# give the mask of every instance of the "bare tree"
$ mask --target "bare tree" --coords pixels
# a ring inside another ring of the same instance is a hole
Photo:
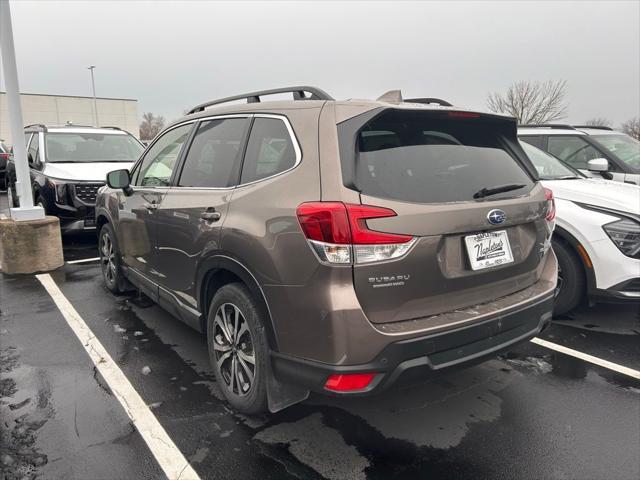
[[[636,117],[624,122],[621,126],[621,130],[626,134],[640,141],[640,118]]]
[[[164,128],[165,124],[165,118],[159,115],[157,116],[150,112],[143,113],[142,121],[139,128],[140,132],[140,136],[141,140],[151,140]]]
[[[495,92],[488,95],[487,106],[492,112],[503,113],[516,117],[520,124],[541,124],[565,118],[568,106],[565,100],[566,92],[566,81],[561,79],[556,81],[537,82],[531,81],[520,81],[511,85],[504,94]]]
[[[602,117],[593,117],[595,118],[588,119],[585,123],[585,125],[589,126],[600,127],[610,127],[612,126],[612,122],[606,118]]]

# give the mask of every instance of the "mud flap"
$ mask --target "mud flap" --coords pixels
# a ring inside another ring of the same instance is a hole
[[[267,387],[268,408],[271,413],[275,413],[297,403],[304,401],[309,397],[309,390],[301,387],[285,384],[277,380],[273,374],[268,376]]]

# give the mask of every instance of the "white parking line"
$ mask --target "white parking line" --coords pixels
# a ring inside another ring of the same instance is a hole
[[[100,257],[96,257],[92,258],[82,259],[68,261],[65,263],[70,264],[86,263],[88,262],[99,261],[100,259]]]
[[[182,479],[199,480],[199,476],[193,469],[124,374],[85,322],[66,298],[49,274],[35,275],[47,291],[71,328],[84,347],[96,367],[114,394],[141,435],[160,466],[169,479],[174,480]]]
[[[538,338],[532,338],[531,342],[547,348],[588,362],[637,379],[640,379],[640,371],[629,368],[591,355]]]

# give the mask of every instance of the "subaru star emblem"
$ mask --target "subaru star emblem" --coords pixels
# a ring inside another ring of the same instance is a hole
[[[488,221],[492,224],[495,225],[501,224],[505,222],[506,218],[506,216],[505,212],[499,209],[494,209],[489,212],[487,216]]]

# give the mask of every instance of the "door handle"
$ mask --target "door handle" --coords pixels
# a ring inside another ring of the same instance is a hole
[[[201,219],[203,219],[208,222],[213,222],[218,221],[221,217],[221,213],[216,211],[213,209],[208,209],[207,211],[203,212],[200,216]]]

